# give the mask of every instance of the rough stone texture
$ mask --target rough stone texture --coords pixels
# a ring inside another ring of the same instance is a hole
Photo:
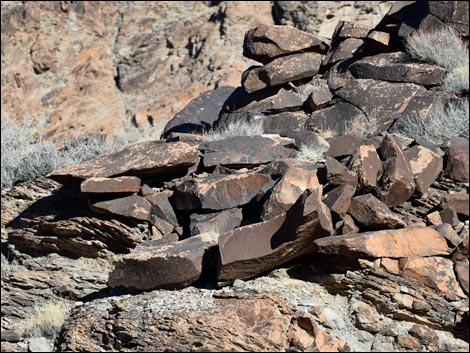
[[[141,181],[138,177],[134,177],[130,176],[126,177],[107,178],[99,177],[86,179],[80,184],[80,188],[82,193],[92,194],[103,193],[135,193],[140,191]]]
[[[334,158],[339,158],[347,156],[353,155],[357,149],[363,145],[372,145],[378,148],[380,144],[378,144],[375,140],[358,137],[354,135],[347,134],[333,137],[328,139],[328,143],[330,144],[330,148],[326,154]]]
[[[267,220],[287,211],[298,199],[306,189],[314,190],[318,197],[319,203],[323,188],[321,184],[319,183],[317,175],[317,170],[309,170],[294,168],[289,168],[278,183],[274,187],[272,190],[269,198],[263,207],[262,216],[262,220]]]
[[[451,178],[458,181],[469,181],[469,142],[467,139],[458,137],[453,137],[449,143],[448,150],[447,148],[446,153],[445,174]]]
[[[448,254],[446,241],[437,231],[431,228],[421,227],[390,230],[383,230],[350,235],[346,235],[320,238],[314,241],[317,249],[320,253],[329,254],[337,254],[346,256],[361,257],[373,257],[378,258],[382,257],[397,258],[416,256],[425,256],[444,255]]]
[[[207,250],[211,247],[217,245],[217,238],[215,233],[205,233],[180,241],[163,245],[153,245],[152,242],[144,242],[129,254],[124,256],[113,264],[115,269],[109,274],[108,285],[111,287],[120,287],[118,286],[146,291],[157,289],[172,289],[185,287],[199,278],[203,270],[203,258]]]
[[[356,196],[351,201],[349,208],[349,213],[361,227],[368,229],[382,229],[399,228],[406,225],[400,216],[390,211],[386,204],[382,202],[371,194]]]
[[[282,134],[286,132],[290,132],[299,130],[303,130],[305,124],[309,117],[304,111],[300,111],[298,112],[284,112],[276,114],[272,114],[264,116],[260,119],[262,123],[263,132],[269,134]]]
[[[284,147],[278,142],[270,138],[259,136],[235,136],[219,141],[209,142],[204,145],[203,149],[204,153],[203,162],[205,167],[213,167],[218,165],[232,167],[254,166],[267,163],[276,160],[294,156],[295,151]]]
[[[452,251],[456,249],[460,244],[462,242],[462,238],[457,234],[452,226],[453,225],[451,225],[447,223],[443,223],[445,224],[438,225],[434,228],[447,240],[449,247],[450,251]]]
[[[469,216],[469,194],[465,193],[460,193],[458,194],[446,194],[442,196],[442,200],[441,205],[442,208],[450,208],[454,209],[457,213],[462,215]]]
[[[153,214],[175,226],[178,226],[178,222],[174,211],[168,198],[173,194],[170,192],[154,192],[144,196],[145,200],[147,200],[152,206],[152,214]]]
[[[197,149],[183,142],[173,142],[167,143],[159,141],[157,142],[144,142],[114,149],[84,162],[54,171],[47,176],[62,183],[68,183],[93,177],[110,177],[125,174],[131,174],[141,176],[146,176],[161,177],[176,171],[186,170],[197,163],[199,159]]]
[[[183,183],[177,187],[173,196],[174,205],[178,210],[204,209],[219,210],[237,207],[246,204],[259,193],[263,194],[273,186],[273,182],[270,176],[266,174],[252,173],[241,173],[243,174],[223,175],[216,175],[192,179]]]
[[[318,204],[315,199],[312,207],[306,203],[308,192],[307,190],[288,211],[266,221],[238,228],[219,237],[219,247],[220,259],[218,276],[220,280],[229,280],[250,278],[267,270],[293,259],[309,253],[313,251],[313,239],[327,235],[330,230],[323,229],[320,223],[317,210]],[[316,195],[312,194],[316,200]]]
[[[344,184],[337,187],[333,189],[324,195],[323,201],[328,207],[331,211],[334,216],[341,218],[347,213],[350,206],[350,203],[356,191],[355,187],[348,184]]]
[[[355,22],[345,21],[339,21],[335,29],[333,36],[333,40],[340,40],[350,38],[366,38],[371,29],[370,27],[363,26]]]
[[[416,145],[406,150],[405,154],[410,164],[416,186],[416,191],[421,195],[425,194],[430,186],[437,178],[442,170],[443,164],[443,157],[423,146]]]
[[[347,215],[344,215],[341,222],[342,222],[338,230],[338,234],[341,235],[352,234],[359,233],[359,229],[355,224],[354,220],[353,219],[350,215],[346,214]]]
[[[352,74],[359,79],[370,79],[394,82],[404,82],[415,83],[428,86],[441,84],[445,69],[435,65],[423,63],[416,63],[412,62],[411,57],[403,52],[397,52],[393,53],[385,53],[366,57],[353,63],[349,68]]]
[[[224,86],[213,90],[202,93],[191,101],[166,124],[162,133],[162,137],[166,138],[171,132],[190,133],[208,130],[213,127],[214,123],[218,120],[219,114],[225,102],[236,88],[229,86]]]
[[[469,253],[470,253],[469,244],[469,234],[467,230],[466,234],[461,235],[462,237],[462,241],[452,255],[453,262],[454,261],[468,261],[470,256]]]
[[[294,81],[309,77],[312,77],[318,73],[321,65],[322,55],[317,53],[311,53],[308,52],[304,53],[294,54],[278,58],[260,68],[258,67],[244,72],[242,76],[242,84],[246,91],[249,93],[262,89],[268,86],[276,86],[287,82]]]
[[[333,186],[350,185],[355,188],[358,183],[358,178],[357,174],[349,170],[342,164],[335,159],[329,156],[327,156],[325,163],[326,171],[327,169],[327,174],[328,186]]]
[[[451,225],[455,227],[456,226],[460,223],[457,213],[453,208],[447,208],[440,212],[440,216],[442,220],[443,223],[446,223]]]
[[[191,234],[192,236],[208,232],[214,232],[218,234],[222,234],[231,230],[237,227],[241,224],[243,216],[241,208],[234,208],[215,213],[203,214],[193,214],[190,216],[191,226]]]
[[[466,294],[469,295],[469,262],[460,261],[455,264],[455,272],[457,276],[457,278],[461,286],[461,287]]]
[[[323,65],[327,65],[329,66],[341,61],[351,59],[359,54],[359,51],[362,46],[364,42],[362,39],[354,38],[347,38],[339,43],[335,48],[331,49],[325,57],[323,61]]]
[[[359,187],[362,190],[368,190],[377,186],[378,177],[382,170],[382,164],[375,148],[373,145],[362,145],[356,149],[351,159],[350,165],[351,165],[350,169],[358,174]]]
[[[97,202],[90,205],[90,207],[94,212],[106,214],[110,214],[124,217],[128,217],[139,220],[148,221],[150,220],[152,206],[147,200],[140,196],[133,195],[131,196],[125,197],[108,201]]]
[[[311,92],[307,99],[304,103],[304,108],[306,112],[312,112],[326,107],[328,103],[332,100],[333,96],[329,89],[315,89],[315,90]]]
[[[291,26],[261,25],[246,32],[243,47],[243,55],[247,57],[265,64],[282,55],[303,51],[311,51],[319,53],[324,53],[327,48],[326,43],[303,31],[297,29]]]

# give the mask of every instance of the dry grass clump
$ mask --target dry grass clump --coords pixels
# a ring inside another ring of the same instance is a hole
[[[327,152],[327,148],[324,146],[319,144],[317,145],[313,145],[301,144],[301,145],[298,152],[297,151],[296,159],[301,161],[305,161],[315,163],[322,161],[324,158],[325,153]]]
[[[213,130],[205,131],[202,133],[202,137],[205,142],[221,141],[231,137],[240,136],[256,136],[261,135],[264,133],[261,120],[249,120],[241,119],[239,120],[235,120],[220,128],[217,128]]]
[[[447,73],[442,86],[444,89],[459,92],[469,89],[469,73],[468,69],[469,63],[469,53],[467,45],[455,31],[448,27],[431,32],[427,32],[420,30],[416,31],[406,38],[406,46],[409,53],[415,58],[427,62],[439,65],[445,69]]]
[[[62,327],[66,318],[70,311],[71,307],[65,300],[57,298],[38,303],[34,306],[32,315],[18,324],[15,329],[21,333],[23,337],[40,337],[42,336],[55,339]]]
[[[1,255],[1,278],[2,278],[11,274],[12,273],[17,272],[20,267],[16,261],[16,260],[9,262],[7,258],[2,254]]]
[[[377,130],[377,120],[373,118],[369,118],[363,114],[358,114],[350,120],[345,123],[345,130],[344,128],[345,133],[353,135],[360,137],[369,137],[373,135]]]

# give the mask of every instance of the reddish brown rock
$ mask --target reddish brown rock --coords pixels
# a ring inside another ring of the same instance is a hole
[[[263,220],[267,220],[287,211],[297,201],[300,196],[306,189],[315,190],[319,203],[322,193],[323,187],[319,182],[317,176],[317,170],[309,170],[293,168],[289,168],[278,183],[274,187],[269,198],[263,207],[262,216]]]
[[[359,233],[359,227],[357,227],[355,223],[353,218],[349,215],[348,214],[344,215],[342,219],[342,223],[339,228],[338,230],[338,234],[342,235]]]
[[[343,164],[339,162],[335,159],[329,156],[327,156],[325,163],[327,174],[328,186],[334,186],[349,185],[356,188],[358,183],[358,178],[357,174],[347,169]]]
[[[82,193],[92,194],[101,193],[134,193],[139,192],[141,184],[141,180],[137,177],[133,177],[131,176],[127,177],[122,177],[108,178],[100,177],[90,178],[84,181],[80,184],[80,188]]]
[[[445,223],[451,225],[455,227],[456,226],[460,223],[457,213],[453,208],[447,208],[445,209],[439,213],[443,223]]]
[[[451,251],[452,251],[459,246],[462,241],[462,238],[458,235],[450,224],[446,223],[443,224],[439,225],[438,225],[434,228],[447,240],[450,250]]]
[[[105,214],[111,214],[119,216],[128,217],[139,220],[149,221],[151,213],[152,206],[148,201],[141,197],[136,195],[126,197],[107,201],[98,202],[91,204],[90,207],[94,212]]]
[[[261,25],[246,32],[243,47],[243,56],[266,64],[275,58],[285,54],[293,53],[303,51],[311,51],[319,53],[324,53],[327,48],[326,44],[306,32],[299,30],[291,26],[265,25]]]
[[[144,197],[152,206],[152,214],[168,222],[174,226],[178,226],[177,218],[169,200],[169,198],[173,193],[168,191],[164,191],[162,192],[153,192],[146,195]]]
[[[361,25],[355,22],[345,21],[339,21],[335,29],[333,36],[333,40],[335,41],[339,39],[356,38],[366,38],[371,29],[371,28]]]
[[[441,203],[441,207],[445,209],[446,208],[450,208],[454,209],[457,213],[462,215],[469,216],[469,194],[465,193],[460,193],[456,194],[447,194],[443,195]]]
[[[268,86],[276,86],[284,83],[298,80],[316,75],[320,68],[322,58],[322,54],[306,52],[306,53],[293,54],[275,59],[268,64],[262,67],[256,67],[244,72],[242,76],[242,84],[246,91],[249,93],[262,89]]]
[[[385,53],[366,57],[353,63],[349,68],[352,74],[359,79],[370,79],[397,82],[404,82],[415,83],[423,85],[436,85],[440,84],[445,73],[445,69],[435,65],[423,63],[415,63],[411,62],[411,58],[407,53],[401,52],[395,52],[393,53]]]
[[[462,237],[462,241],[459,246],[455,250],[452,255],[452,259],[454,262],[457,261],[468,261],[470,257],[469,255],[470,251],[469,246],[469,234],[468,229],[465,233],[460,235]]]
[[[443,164],[443,160],[442,156],[423,146],[416,145],[404,152],[409,161],[416,185],[416,191],[421,195],[425,194],[430,186],[437,178],[442,170]]]
[[[455,137],[449,142],[449,146],[446,152],[445,175],[455,180],[459,181],[468,182],[469,180],[469,142],[466,138]]]
[[[330,144],[330,148],[326,154],[334,158],[338,158],[353,155],[358,148],[363,145],[372,145],[377,148],[381,145],[374,140],[358,137],[354,135],[347,134],[333,137],[328,139],[328,143]]]
[[[109,274],[108,285],[111,287],[124,287],[147,291],[164,288],[169,289],[181,288],[193,282],[199,278],[203,269],[203,259],[204,255],[209,248],[216,245],[217,241],[214,234],[206,233],[177,242],[158,246],[152,246],[151,242],[147,244],[145,242],[129,254],[124,256],[114,264],[114,270]]]
[[[132,175],[157,177],[169,174],[173,172],[185,170],[199,162],[198,149],[183,142],[177,142],[167,143],[160,141],[155,142],[144,142],[111,150],[87,161],[58,170],[54,171],[47,176],[62,183],[76,182],[78,180],[87,179],[93,177],[110,177],[123,174]]]
[[[218,234],[222,234],[232,230],[240,225],[243,217],[241,208],[234,208],[215,213],[201,214],[192,214],[190,217],[190,228],[192,236],[209,232],[214,232]]]
[[[331,49],[325,57],[323,61],[323,65],[332,65],[340,61],[350,59],[359,53],[359,49],[360,49],[364,42],[362,39],[356,38],[347,38],[339,43],[335,48]]]
[[[174,205],[178,210],[205,209],[219,210],[237,207],[246,204],[259,193],[264,194],[271,188],[274,183],[269,175],[265,174],[251,173],[242,173],[244,174],[221,175],[216,175],[192,179],[183,183],[177,187],[173,196]]]
[[[427,215],[426,216],[427,221],[432,225],[438,225],[442,224],[442,220],[438,210],[433,212]]]
[[[320,238],[314,241],[318,252],[326,254],[336,254],[348,256],[359,257],[363,256],[376,258],[383,257],[397,258],[415,256],[425,256],[444,255],[448,254],[446,240],[434,229],[427,227],[417,227],[392,230],[383,230],[350,235],[344,235]]]
[[[461,286],[461,287],[468,296],[469,294],[469,262],[459,261],[455,264],[455,272],[458,280]]]
[[[221,141],[207,142],[203,148],[204,152],[203,164],[207,167],[213,167],[218,165],[232,167],[254,166],[274,161],[280,159],[291,157],[295,155],[295,151],[285,147],[281,144],[273,139],[267,137],[257,136],[238,136],[225,139]]]
[[[359,188],[362,190],[368,190],[373,188],[377,186],[378,177],[382,169],[382,164],[375,148],[373,145],[363,145],[358,147],[354,153],[351,160],[351,170],[357,173],[359,182]]]
[[[371,194],[363,195],[354,197],[351,202],[348,213],[351,215],[360,226],[369,229],[383,229],[404,227],[405,223],[400,216],[394,213],[382,202]]]
[[[453,263],[451,260],[440,257],[431,256],[433,257],[411,257],[400,259],[399,263],[400,267],[400,274],[406,278],[410,278],[419,283],[440,293],[449,300],[456,300],[466,297],[459,285],[454,274]]]
[[[330,102],[333,97],[333,96],[329,89],[314,89],[310,94],[307,99],[304,103],[304,108],[306,112],[312,112],[320,109],[326,107],[326,105]]]
[[[356,188],[348,184],[344,184],[346,185],[341,185],[333,189],[324,195],[323,201],[328,207],[331,210],[332,214],[338,218],[341,218],[347,213],[350,206],[350,203],[355,193]]]
[[[220,260],[218,276],[220,280],[246,279],[293,259],[312,252],[314,247],[313,239],[324,236],[329,233],[321,227],[317,211],[311,211],[309,207],[305,207],[305,202],[309,193],[306,191],[288,211],[266,221],[238,228],[219,237],[219,244]],[[317,201],[311,204],[318,207]]]

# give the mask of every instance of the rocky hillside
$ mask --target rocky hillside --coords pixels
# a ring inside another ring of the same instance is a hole
[[[104,2],[60,2],[42,1],[28,2],[2,1],[1,10],[2,33],[1,74],[1,118],[21,121],[26,118],[33,119],[48,138],[58,142],[80,133],[102,133],[122,144],[143,139],[158,138],[165,123],[191,100],[206,90],[225,85],[239,86],[240,74],[251,62],[241,55],[240,44],[246,31],[259,24],[290,24],[330,38],[338,20],[358,20],[366,25],[375,25],[390,6],[387,2],[371,1],[313,2],[269,1],[230,1],[132,2],[126,1]]]
[[[258,24],[242,33],[238,51],[251,61],[237,77],[242,86],[224,85],[196,96],[164,125],[160,139],[121,146],[86,161],[59,169],[45,176],[2,190],[2,351],[469,351],[469,186],[468,75],[463,68],[468,58],[469,17],[468,2],[397,2],[375,27],[348,21],[338,21],[330,39],[288,25]],[[300,7],[278,10],[286,2],[275,2],[277,16],[287,23],[295,19]],[[423,57],[429,45],[442,45],[442,34],[450,51],[427,50],[440,55]],[[423,46],[409,47],[414,40]]]

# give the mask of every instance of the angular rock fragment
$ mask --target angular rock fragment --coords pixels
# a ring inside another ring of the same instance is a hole
[[[347,213],[350,206],[350,203],[355,193],[356,189],[352,186],[348,184],[344,184],[337,187],[333,189],[324,195],[323,201],[328,207],[331,210],[332,214],[338,218],[341,218]]]
[[[459,261],[455,264],[455,272],[458,280],[461,286],[461,287],[466,294],[469,295],[469,262]]]
[[[234,208],[215,213],[201,214],[192,214],[190,217],[190,228],[192,236],[209,232],[214,232],[218,234],[222,234],[232,230],[240,225],[243,217],[241,208]]]
[[[241,173],[243,174],[221,175],[216,175],[192,179],[181,184],[176,189],[172,199],[175,206],[178,210],[207,209],[208,210],[220,210],[237,207],[248,203],[259,193],[264,194],[272,187],[274,183],[270,176],[266,174],[252,173]]]
[[[359,50],[364,42],[362,39],[356,38],[348,38],[341,42],[333,49],[328,52],[323,61],[323,65],[332,65],[340,61],[350,59],[359,54]]]
[[[339,39],[356,38],[366,38],[368,34],[371,30],[371,28],[364,26],[358,24],[358,23],[347,21],[339,21],[335,29],[333,36],[333,40],[335,41]]]
[[[62,183],[75,183],[81,180],[93,177],[110,177],[120,175],[133,175],[149,177],[159,177],[173,173],[185,171],[190,167],[196,164],[199,160],[197,148],[183,142],[175,142],[167,143],[159,141],[155,142],[144,142],[132,145],[125,146],[109,151],[87,161],[60,169],[52,172],[47,176]]]
[[[304,108],[307,113],[311,113],[312,112],[326,107],[328,103],[332,100],[333,96],[329,89],[314,89],[310,94],[307,99],[304,103]]]
[[[204,145],[203,149],[204,153],[203,162],[205,167],[213,167],[218,165],[235,168],[240,167],[250,167],[271,162],[276,160],[294,156],[295,150],[284,147],[278,142],[268,137],[256,136],[235,136],[219,141],[209,142]]]
[[[377,186],[377,182],[380,174],[382,170],[382,163],[380,159],[374,146],[372,145],[362,145],[356,149],[351,159],[350,165],[351,165],[350,169],[357,173],[359,182],[359,188],[364,191],[369,190]]]
[[[462,234],[461,232],[460,236],[461,236],[463,240],[455,250],[452,255],[452,259],[454,262],[457,261],[468,261],[470,252],[469,245],[469,233],[467,229],[466,233]]]
[[[446,208],[450,208],[454,209],[457,213],[462,215],[469,216],[469,194],[465,193],[460,193],[456,194],[447,194],[443,195],[441,203],[441,207],[445,209]]]
[[[334,254],[357,257],[372,257],[376,258],[383,257],[398,258],[416,256],[425,256],[444,255],[448,254],[446,240],[435,230],[429,227],[418,227],[414,228],[409,228],[390,230],[386,230],[367,232],[358,234],[327,237],[321,238],[314,241],[318,252],[326,254]]]
[[[265,64],[277,57],[287,54],[303,51],[311,51],[319,53],[324,53],[327,48],[327,44],[307,33],[291,26],[267,25],[261,25],[246,32],[243,47],[243,55],[248,58],[261,62]]]
[[[356,188],[358,182],[358,178],[357,174],[347,169],[343,164],[339,162],[335,159],[329,156],[327,156],[325,164],[327,173],[328,186],[334,186],[349,185]]]
[[[342,235],[359,233],[359,229],[355,224],[354,220],[353,219],[350,215],[346,214],[347,215],[344,215],[341,222],[342,222],[338,229],[338,233],[336,234],[340,234]]]
[[[91,210],[98,213],[107,214],[111,214],[119,216],[128,217],[139,220],[148,221],[150,220],[152,205],[146,200],[142,197],[135,195],[125,197],[108,201],[97,202],[90,205]]]
[[[456,226],[460,223],[457,213],[453,208],[447,208],[445,209],[439,213],[443,223],[449,224],[455,227]]]
[[[377,148],[381,145],[372,139],[363,138],[353,135],[347,134],[333,137],[328,139],[328,143],[330,144],[330,148],[326,154],[334,158],[339,158],[347,156],[353,155],[358,148],[363,145],[371,145]]]
[[[124,177],[106,178],[100,177],[90,178],[84,181],[80,184],[80,188],[82,193],[90,194],[107,193],[134,193],[139,192],[141,184],[141,180],[137,177],[127,176],[122,176]]]
[[[426,216],[427,221],[432,225],[440,225],[442,224],[442,220],[440,215],[438,211],[435,211],[427,215]]]
[[[467,139],[458,137],[453,137],[449,143],[448,148],[446,152],[445,175],[452,179],[459,181],[468,182],[469,180],[469,142]]]
[[[417,192],[421,195],[425,194],[430,186],[437,178],[442,170],[443,164],[443,157],[425,147],[416,145],[405,151],[405,154],[409,161],[411,169],[413,174]]]
[[[329,230],[323,229],[320,223],[317,211],[305,206],[308,194],[307,190],[288,211],[266,221],[245,226],[219,236],[219,244],[220,260],[218,277],[221,280],[247,279],[290,260],[312,252],[314,239],[329,234]],[[318,203],[313,201],[314,208],[318,208]]]
[[[162,192],[153,192],[146,195],[144,197],[152,206],[152,214],[153,214],[171,224],[176,227],[179,225],[176,215],[170,202],[169,199],[173,193],[168,191],[164,191]]]
[[[443,224],[439,225],[438,225],[434,228],[447,240],[450,250],[451,251],[452,251],[458,247],[462,241],[462,238],[458,235],[450,224],[446,223]]]
[[[114,263],[114,270],[109,274],[108,285],[113,288],[120,286],[145,291],[150,291],[156,289],[171,289],[182,288],[195,281],[200,277],[203,269],[204,256],[207,250],[217,244],[216,234],[206,233],[176,242],[153,247],[151,243],[140,246]]]
[[[394,213],[381,201],[372,195],[368,194],[354,197],[351,202],[348,213],[351,215],[360,226],[369,229],[379,229],[400,228],[406,225],[400,216]]]
[[[297,112],[284,112],[276,114],[272,114],[264,116],[261,119],[264,133],[269,134],[280,134],[285,131],[290,131],[303,130],[305,124],[309,117],[309,116],[302,111]]]

